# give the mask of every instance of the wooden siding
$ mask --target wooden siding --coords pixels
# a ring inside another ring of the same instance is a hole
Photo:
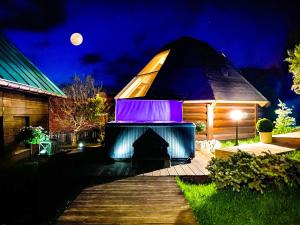
[[[0,114],[3,118],[4,142],[4,146],[5,152],[17,150],[25,146],[16,141],[16,136],[21,128],[26,125],[26,121],[29,122],[29,125],[36,126],[41,126],[46,129],[48,129],[48,98],[36,95],[27,94],[10,90],[0,89]]]
[[[188,103],[184,102],[183,105],[183,120],[187,122],[191,122],[196,123],[194,122],[200,121],[204,123],[205,125],[207,122],[207,105],[203,103]],[[206,139],[206,132],[203,132],[199,134],[196,134],[196,140],[202,140]]]
[[[245,113],[246,113],[246,117],[239,122],[239,138],[249,138],[254,136],[256,131],[255,132],[256,116],[256,104],[228,104],[222,103],[224,104],[216,104],[214,108],[214,126],[213,128],[214,138],[220,140],[235,139],[236,125],[235,121],[230,118],[230,114],[232,110],[240,110]]]
[[[239,138],[249,138],[254,136],[256,131],[255,126],[258,115],[257,114],[257,104],[245,104],[223,103],[219,103],[213,106],[213,125],[212,138],[219,140],[224,140],[235,139],[235,122],[230,117],[230,112],[237,109],[242,111],[246,113],[246,118],[242,119],[239,123]],[[207,105],[203,103],[183,103],[183,120],[190,122],[203,121],[201,122],[207,123]],[[206,133],[199,134],[201,135],[196,135],[196,139],[200,140],[206,138]]]
[[[206,123],[207,118],[206,117],[207,109],[206,104],[200,103],[185,103],[184,101],[183,108],[183,120],[187,122],[195,122],[200,120],[201,121],[205,123]]]

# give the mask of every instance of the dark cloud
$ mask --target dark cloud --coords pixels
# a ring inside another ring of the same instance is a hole
[[[15,28],[32,31],[44,31],[63,23],[66,17],[65,6],[66,0],[23,0],[25,1],[17,0],[5,0],[0,2],[0,28]]]
[[[106,70],[107,74],[109,74],[113,75],[116,79],[116,84],[118,89],[125,86],[142,68],[144,65],[143,66],[143,61],[136,57],[134,57],[130,55],[124,54],[113,61],[107,64]]]
[[[96,53],[88,53],[81,57],[81,63],[86,65],[89,64],[94,64],[98,63],[102,61],[102,56],[100,54]]]

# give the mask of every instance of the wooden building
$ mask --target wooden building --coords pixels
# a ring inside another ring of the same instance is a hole
[[[17,141],[16,137],[22,127],[31,125],[32,126],[41,126],[47,130],[48,130],[48,123],[49,107],[48,100],[50,96],[64,96],[64,93],[54,84],[35,66],[14,46],[1,35],[0,36],[0,117],[0,151],[1,155],[7,154],[12,155],[25,151],[27,146]]]
[[[246,138],[255,136],[255,125],[258,118],[258,107],[263,107],[269,104],[268,100],[251,85],[233,66],[229,61],[224,54],[218,52],[207,43],[188,37],[183,37],[164,46],[137,75],[129,83],[116,97],[116,107],[118,107],[118,101],[131,100],[175,100],[182,101],[182,121],[191,122],[201,121],[207,124],[207,130],[201,135],[197,135],[197,139],[205,139],[203,138],[223,140],[235,138],[235,122],[230,117],[230,112],[236,109],[241,110],[245,116],[239,123],[239,138]]]

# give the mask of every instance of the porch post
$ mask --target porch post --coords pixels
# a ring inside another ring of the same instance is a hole
[[[212,104],[207,104],[207,121],[206,125],[207,139],[209,140],[213,139],[213,130],[214,114],[214,105]]]

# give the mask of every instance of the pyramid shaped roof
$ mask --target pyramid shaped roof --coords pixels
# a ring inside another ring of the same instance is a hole
[[[172,99],[190,101],[225,102],[243,102],[256,103],[262,105],[268,104],[268,100],[260,93],[233,67],[224,54],[219,53],[207,43],[188,37],[183,37],[164,46],[141,71],[115,98],[134,98],[157,99]]]
[[[0,33],[0,87],[14,89],[18,89],[24,91],[39,93],[48,95],[57,96],[64,96],[64,93],[51,81],[34,65],[14,46],[5,38]]]

